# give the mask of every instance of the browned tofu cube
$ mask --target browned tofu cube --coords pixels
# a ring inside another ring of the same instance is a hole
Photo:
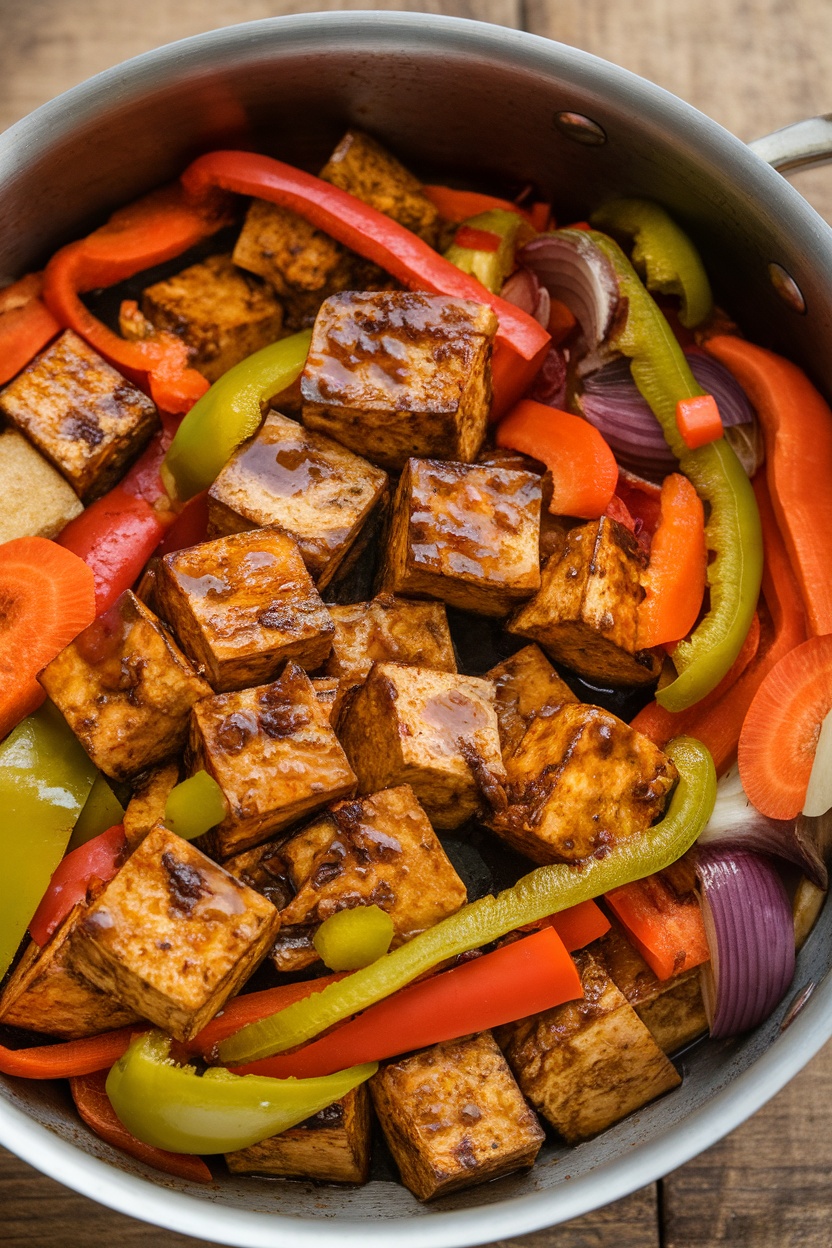
[[[492,814],[490,825],[510,845],[537,863],[579,862],[643,833],[664,810],[666,799],[678,776],[673,763],[653,742],[610,713],[597,707],[574,702],[561,705],[545,716],[534,719],[514,753],[506,760],[508,806]]]
[[[75,333],[68,329],[44,352],[33,360],[0,395],[0,412],[35,444],[65,477],[84,504],[101,496],[117,482],[130,462],[136,458],[159,425],[155,404],[104,360]]]
[[[180,781],[180,766],[178,760],[141,773],[134,781],[132,795],[125,809],[123,823],[126,838],[130,847],[135,848],[148,834],[157,823],[164,821],[167,800],[172,790]]]
[[[237,267],[229,255],[215,255],[189,267],[172,277],[154,284],[142,293],[141,312],[156,329],[172,332],[182,339],[189,349],[192,365],[211,382],[218,380],[226,371],[253,353],[277,340],[282,327],[283,313],[282,307],[272,290],[257,278]]]
[[[483,679],[391,663],[376,663],[364,685],[357,689],[345,709],[339,723],[339,736],[358,779],[360,793],[370,793],[399,784],[410,784],[435,828],[454,829],[480,809],[482,798],[501,785],[505,777],[491,682]]]
[[[128,590],[117,601],[112,608],[90,625],[43,670],[38,679],[94,762],[109,777],[124,781],[181,751],[187,738],[190,708],[211,693],[211,687],[199,676],[159,619]]]
[[[411,601],[383,593],[370,601],[329,608],[335,627],[332,650],[325,669],[339,680],[338,706],[351,689],[363,683],[375,662],[389,661],[456,673],[457,666],[444,603]]]
[[[181,1041],[192,1038],[243,985],[267,953],[280,924],[277,911],[266,898],[241,883],[190,843],[160,825],[146,837],[80,921],[71,937],[70,954],[73,966],[86,979]]]
[[[387,474],[326,436],[309,430],[275,410],[269,413],[259,431],[237,450],[215,481],[208,495],[209,533],[215,535],[238,532],[268,525],[277,525],[295,540],[306,565],[320,589],[329,582],[353,544],[371,511],[387,492]]]
[[[187,654],[202,667],[215,691],[224,692],[269,681],[287,659],[293,660],[305,668],[316,669],[329,655],[334,626],[293,539],[273,525],[213,540],[164,556],[158,568],[155,599]]]
[[[54,537],[83,510],[82,504],[71,487],[42,454],[14,429],[6,429],[0,435],[0,544],[22,536]]]
[[[584,1000],[567,1003],[500,1029],[497,1037],[524,1094],[565,1139],[572,1145],[595,1135],[681,1083],[680,1076],[601,965],[586,950],[574,954],[584,989]]]
[[[637,633],[638,608],[643,596],[640,578],[646,562],[634,538],[618,521],[604,517],[571,529],[561,552],[551,556],[543,568],[541,588],[534,598],[520,607],[508,625],[509,632],[538,641],[553,658],[593,681],[614,686],[647,684],[657,679],[662,662],[655,652],[639,648]]]
[[[70,938],[87,907],[83,902],[75,907],[42,948],[31,941],[7,982],[0,997],[0,1023],[50,1035],[63,1039],[79,1039],[134,1023],[139,1017],[135,1010],[122,1004],[111,995],[98,989],[73,969],[68,956]]]
[[[327,434],[382,466],[399,471],[412,455],[469,461],[475,458],[485,436],[491,401],[491,344],[498,323],[491,307],[473,302],[417,292],[347,293],[327,298],[316,318],[310,350],[301,380],[304,425]]]
[[[461,609],[492,616],[504,616],[518,601],[531,596],[540,586],[539,545],[540,479],[532,474],[477,465],[410,459],[404,469],[396,493],[382,579],[383,588],[393,593],[433,596]]]
[[[371,1136],[370,1098],[366,1083],[355,1089],[343,1098],[297,1126],[247,1148],[224,1155],[231,1174],[249,1174],[315,1180],[325,1182],[362,1184],[369,1178]]]
[[[208,849],[222,859],[237,854],[328,803],[354,793],[356,778],[308,676],[295,663],[289,663],[279,680],[269,685],[218,695],[195,707],[191,722],[189,749],[193,772],[203,768],[219,783],[228,804],[228,814],[221,824],[205,837]]]
[[[377,905],[389,914],[394,923],[393,949],[458,910],[467,902],[466,888],[453,868],[409,784],[335,805],[286,842],[250,852],[226,863],[227,869],[275,899],[282,884],[288,896],[281,908],[281,927],[272,955],[278,971],[298,971],[319,961],[312,939],[319,924],[338,911],[361,905]]]
[[[495,689],[495,708],[497,715],[504,762],[514,752],[534,719],[567,702],[578,702],[577,698],[556,672],[537,645],[532,644],[523,648],[488,672],[486,677],[493,681]]]
[[[325,677],[314,677],[311,682],[316,696],[327,717],[328,721],[332,724],[334,716],[339,687],[339,680],[335,677],[323,676]]]
[[[370,1082],[373,1103],[404,1184],[422,1201],[532,1166],[545,1137],[489,1031],[472,1037],[443,1043],[382,1066]]]
[[[440,221],[437,210],[425,194],[419,180],[377,142],[360,131],[350,130],[345,135],[318,176],[347,191],[418,235],[432,246],[436,245]]]

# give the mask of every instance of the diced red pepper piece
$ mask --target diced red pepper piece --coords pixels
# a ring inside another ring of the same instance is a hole
[[[30,935],[38,945],[44,946],[52,934],[77,903],[85,899],[89,886],[96,881],[106,883],[114,877],[124,858],[127,846],[123,825],[116,825],[75,849],[64,857],[53,874],[49,885],[29,926]]]
[[[472,226],[462,225],[458,229],[453,240],[458,246],[472,250],[494,253],[498,251],[502,241],[499,234]]]

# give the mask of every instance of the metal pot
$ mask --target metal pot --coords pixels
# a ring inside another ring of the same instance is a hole
[[[96,223],[112,208],[177,173],[197,152],[218,146],[252,146],[313,166],[324,159],[348,122],[374,132],[416,168],[537,182],[569,213],[579,215],[612,190],[660,199],[690,231],[716,276],[718,296],[756,340],[792,356],[832,396],[832,231],[764,160],[702,114],[645,80],[575,49],[495,26],[430,16],[370,12],[297,16],[256,22],[184,40],[108,71],[39,109],[0,138],[0,274],[15,276],[41,263],[53,249]],[[94,1200],[176,1231],[240,1246],[398,1243],[403,1248],[473,1245],[516,1235],[580,1215],[654,1180],[727,1134],[781,1088],[832,1035],[832,907],[828,907],[798,959],[794,993],[818,985],[787,1031],[788,1000],[764,1026],[740,1040],[706,1043],[682,1058],[684,1086],[576,1150],[547,1145],[535,1169],[422,1206],[394,1181],[374,1181],[361,1190],[229,1179],[211,1190],[158,1176],[80,1130],[63,1086],[0,1079],[0,1141],[27,1161]],[[819,119],[759,143],[758,152],[783,167],[823,158],[830,148],[828,119]]]

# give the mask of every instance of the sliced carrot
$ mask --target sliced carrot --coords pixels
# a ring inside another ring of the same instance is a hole
[[[704,596],[707,561],[704,508],[693,486],[682,474],[674,473],[666,477],[662,486],[660,521],[652,540],[649,563],[643,579],[645,595],[638,609],[638,644],[642,649],[679,641],[690,632],[699,614]]]
[[[422,188],[427,198],[432,202],[443,219],[452,223],[460,223],[483,212],[495,209],[516,212],[534,224],[532,214],[510,201],[483,193],[437,185],[426,185]]]
[[[699,904],[694,892],[678,894],[664,874],[660,873],[625,885],[606,894],[605,900],[625,930],[629,938],[659,979],[666,979],[708,961],[710,955]]]
[[[553,514],[595,519],[604,513],[614,494],[618,478],[618,469],[613,453],[599,432],[582,418],[531,400],[522,400],[499,422],[495,438],[497,445],[518,450],[545,463],[552,474],[553,492],[550,509]]]
[[[95,592],[92,572],[76,555],[51,541],[40,537],[22,537],[0,545],[0,737],[5,736],[41,699],[42,692],[35,678],[39,671],[73,640],[95,618]]]
[[[15,1050],[0,1046],[0,1073],[29,1079],[40,1080],[72,1077],[109,1069],[126,1051],[135,1035],[145,1029],[139,1026],[123,1028],[88,1038]]]
[[[717,404],[712,395],[707,394],[678,400],[676,410],[676,423],[683,440],[689,449],[696,449],[723,436],[724,430]]]

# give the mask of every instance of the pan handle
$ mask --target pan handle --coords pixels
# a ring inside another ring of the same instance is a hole
[[[753,141],[748,145],[753,152],[777,170],[782,173],[818,166],[832,162],[832,113],[794,123]]]

